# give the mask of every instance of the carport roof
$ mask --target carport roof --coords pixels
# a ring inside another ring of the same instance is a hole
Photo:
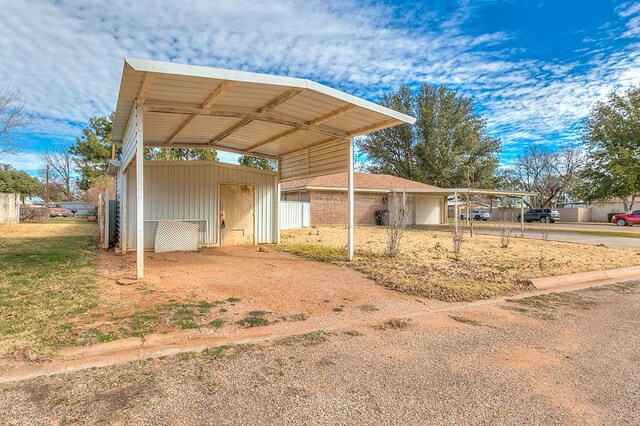
[[[131,58],[126,58],[124,64],[114,121],[113,142],[121,143],[134,106],[142,104],[144,113],[144,145],[160,147],[206,147],[272,158],[335,140],[347,140],[353,137],[400,124],[415,122],[415,118],[321,84],[305,79],[287,77]]]

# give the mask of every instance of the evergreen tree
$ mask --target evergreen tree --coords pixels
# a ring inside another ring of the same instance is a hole
[[[19,171],[6,164],[0,164],[0,192],[13,193],[21,194],[19,195],[24,204],[25,198],[38,194],[42,186],[39,180],[23,171]]]
[[[88,126],[83,129],[82,134],[70,148],[70,152],[74,157],[74,162],[76,166],[76,170],[80,177],[77,182],[78,188],[84,191],[90,188],[96,179],[106,173],[108,163],[111,158],[111,139],[115,114],[116,113],[112,113],[108,116],[94,117],[89,118]]]
[[[385,106],[416,117],[418,121],[413,125],[405,124],[371,133],[357,142],[360,151],[364,153],[370,163],[368,170],[374,173],[385,173],[442,187],[491,187],[495,185],[499,151],[501,146],[500,140],[489,135],[484,120],[474,111],[473,100],[444,87],[423,84],[417,93],[412,93],[408,86],[402,86],[397,92],[385,94],[380,103]]]
[[[586,166],[580,176],[581,180],[577,192],[584,201],[605,201],[614,198],[622,198],[625,211],[630,211],[633,207],[634,202],[640,193],[640,87],[635,87],[621,94],[611,93],[605,101],[599,102],[595,105],[586,121],[583,136],[583,144],[587,153]]]

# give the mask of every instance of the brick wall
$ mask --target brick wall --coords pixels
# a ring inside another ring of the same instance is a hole
[[[348,221],[348,200],[346,192],[330,191],[310,191],[311,211],[311,225],[346,225]],[[354,196],[355,208],[355,223],[359,225],[375,225],[375,210],[385,210],[389,207],[383,202],[383,198],[388,198],[388,193],[360,193],[356,192]],[[409,222],[412,223],[414,219],[414,205],[412,197],[408,196],[409,218]]]

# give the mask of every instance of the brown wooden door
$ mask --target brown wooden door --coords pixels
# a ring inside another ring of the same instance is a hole
[[[229,184],[221,184],[219,198],[219,216],[220,242],[222,246],[237,245],[245,245],[254,244],[254,223],[255,201],[255,188],[251,185]]]

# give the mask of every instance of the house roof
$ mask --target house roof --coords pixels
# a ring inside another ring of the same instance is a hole
[[[390,175],[386,174],[378,174],[354,173],[354,188],[357,190],[363,190],[376,191],[374,190],[386,191],[398,189],[417,190],[425,190],[438,188],[434,186]],[[348,184],[347,177],[347,173],[336,173],[332,174],[283,182],[282,183],[282,191],[325,189],[340,190],[346,190]]]
[[[116,110],[112,140],[118,143],[122,142],[134,107],[140,105],[144,113],[144,145],[160,147],[205,147],[269,158],[275,158],[335,141],[348,141],[355,136],[405,123],[415,123],[415,118],[374,103],[306,79],[287,77],[131,58],[127,58],[124,63]]]

